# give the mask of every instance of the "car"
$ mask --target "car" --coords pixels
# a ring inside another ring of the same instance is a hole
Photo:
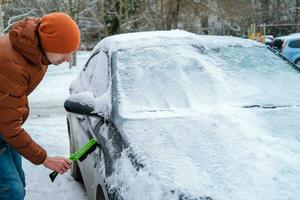
[[[91,139],[96,139],[98,144],[95,150],[88,155],[85,160],[72,163],[72,176],[77,180],[82,180],[86,188],[89,199],[104,200],[175,200],[232,200],[249,199],[264,200],[297,199],[300,195],[300,92],[299,88],[300,76],[298,67],[277,52],[258,42],[235,37],[199,35],[179,30],[120,34],[108,37],[99,42],[95,47],[78,77],[70,84],[70,95],[65,101],[71,154]]]
[[[274,39],[272,46],[273,47],[276,49],[284,56],[299,66],[300,66],[300,34],[298,33],[294,33],[296,34],[290,34],[292,35],[278,37]]]

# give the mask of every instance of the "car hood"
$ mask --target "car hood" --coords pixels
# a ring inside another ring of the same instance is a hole
[[[138,161],[145,166],[138,171],[134,170],[125,152],[116,164],[115,171],[110,180],[113,184],[121,185],[120,192],[125,199],[138,199],[142,196],[147,196],[143,199],[224,199],[263,199],[294,199],[300,196],[300,136],[299,132],[300,128],[299,118],[300,114],[300,107],[296,105],[263,107],[257,105],[255,106],[236,107],[230,106],[218,106],[193,113],[172,116],[172,113],[163,118],[157,112],[157,117],[148,118],[124,119],[122,123],[118,125],[125,138]]]

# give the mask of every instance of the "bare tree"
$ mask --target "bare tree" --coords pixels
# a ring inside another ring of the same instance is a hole
[[[252,24],[256,24],[257,30],[260,31],[261,24],[286,24],[290,26],[269,26],[267,32],[274,34],[284,34],[296,31],[300,31],[300,26],[294,25],[300,23],[300,0],[198,0],[50,0],[24,0],[12,1],[8,4],[3,4],[6,0],[0,0],[2,8],[5,6],[5,12],[0,12],[0,33],[7,31],[14,22],[22,17],[29,15],[40,17],[50,12],[57,11],[67,12],[77,23],[80,28],[82,36],[82,47],[86,48],[90,48],[101,39],[107,36],[115,34],[137,31],[160,30],[166,30],[178,28],[201,34],[213,34],[244,35]],[[76,60],[72,63],[75,64]]]
[[[168,8],[167,23],[167,29],[176,29],[178,26],[178,22],[179,6],[179,0],[169,0],[168,4]]]
[[[295,31],[300,32],[300,0],[296,0],[295,13],[295,23],[299,25],[297,25],[297,30]]]

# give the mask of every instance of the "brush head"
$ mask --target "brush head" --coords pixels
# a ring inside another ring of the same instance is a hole
[[[78,160],[81,162],[85,160],[89,154],[90,154],[95,151],[98,144],[96,143],[94,143],[89,149],[89,150],[84,153]]]
[[[71,159],[74,163],[74,161],[79,160],[81,162],[86,159],[88,154],[92,153],[96,148],[98,145],[97,141],[96,139],[92,139],[87,143],[80,149],[69,157],[70,161]],[[48,175],[53,183],[55,179],[58,174],[58,172],[54,171]]]

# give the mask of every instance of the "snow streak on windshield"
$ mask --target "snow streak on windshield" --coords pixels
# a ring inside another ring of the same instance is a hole
[[[203,47],[188,45],[179,45],[175,46],[166,46],[141,48],[124,50],[117,52],[116,70],[118,82],[118,93],[120,105],[120,113],[125,115],[131,113],[162,111],[191,110],[197,110],[198,107],[221,104],[227,104],[237,106],[260,105],[281,105],[300,104],[298,97],[300,94],[300,90],[297,89],[300,82],[300,75],[294,68],[287,64],[267,49],[262,47],[254,47],[250,48],[242,47],[226,47],[214,49],[206,49]]]

